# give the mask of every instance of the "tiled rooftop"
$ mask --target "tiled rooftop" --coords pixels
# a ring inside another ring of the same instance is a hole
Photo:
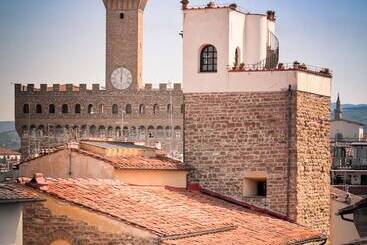
[[[13,150],[1,147],[0,148],[0,155],[20,155],[20,153],[18,152],[13,151]]]
[[[117,181],[109,180],[79,179],[46,179],[48,184],[42,186],[34,187],[50,195],[103,214],[107,215],[116,219],[149,231],[159,236],[168,244],[285,244],[320,237],[320,233],[272,216],[260,213],[199,192],[193,192],[182,190],[170,190],[163,187],[146,187],[130,186]]]
[[[139,156],[117,156],[111,157],[99,155],[92,152],[79,149],[72,149],[75,151],[80,153],[112,164],[115,168],[120,169],[136,169],[159,170],[187,170],[188,166],[183,163],[183,162],[166,157],[162,156],[151,157]]]
[[[0,184],[0,204],[19,203],[29,202],[40,201],[42,200],[38,195],[33,192],[29,190],[28,190],[22,186],[14,184]]]

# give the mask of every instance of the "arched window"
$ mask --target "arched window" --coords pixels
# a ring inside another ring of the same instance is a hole
[[[172,106],[173,105],[169,104],[167,106],[167,113],[171,113],[172,111]]]
[[[141,114],[145,114],[145,108],[144,104],[141,104],[139,107],[139,113]]]
[[[76,104],[75,107],[75,112],[76,114],[80,114],[81,112],[81,105],[80,104]]]
[[[159,105],[157,104],[156,103],[153,107],[153,114],[159,114]]]
[[[118,105],[117,104],[113,104],[112,107],[112,114],[118,114]]]
[[[127,115],[128,114],[131,114],[132,112],[132,107],[129,103],[128,105],[127,103],[125,111]]]
[[[50,104],[49,107],[49,112],[50,114],[54,114],[55,112],[55,105],[54,104]]]
[[[89,114],[93,114],[94,113],[93,110],[93,106],[94,105],[90,104],[88,106],[88,112]]]
[[[36,106],[36,112],[37,114],[41,114],[42,112],[42,105],[38,104]]]
[[[183,103],[181,106],[181,113],[184,114],[185,112],[185,105]]]
[[[200,57],[200,72],[217,72],[217,52],[216,48],[212,45],[207,45],[201,50]]]
[[[64,114],[68,113],[68,105],[67,104],[63,104],[62,107],[62,113]]]
[[[23,107],[23,113],[25,114],[29,114],[29,104],[24,104]]]

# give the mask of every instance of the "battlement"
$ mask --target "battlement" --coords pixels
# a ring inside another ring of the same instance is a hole
[[[69,83],[71,84],[40,84],[38,87],[34,84],[15,84],[15,94],[20,94],[24,95],[26,93],[56,93],[54,92],[63,93],[72,93],[95,92],[106,92],[106,89],[100,86],[100,84],[78,84],[78,85]],[[144,88],[140,91],[147,91],[145,92],[153,91],[157,91],[161,92],[166,91],[178,91],[176,92],[182,91],[181,84],[179,83],[173,83],[173,87],[169,87],[167,83],[160,83],[157,88],[152,86],[154,85],[150,83],[146,83]]]
[[[103,0],[105,6],[107,10],[134,10],[138,9],[140,10],[144,10],[148,0]]]

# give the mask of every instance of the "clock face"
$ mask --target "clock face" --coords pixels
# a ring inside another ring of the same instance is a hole
[[[111,82],[114,87],[121,90],[126,89],[131,85],[132,81],[132,76],[131,72],[127,69],[123,67],[121,67],[114,70],[111,75]]]

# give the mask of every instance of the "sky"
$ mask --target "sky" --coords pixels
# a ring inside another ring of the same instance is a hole
[[[104,83],[105,75],[105,10],[101,0],[0,0],[0,121],[14,120],[14,92],[12,83]],[[276,11],[277,17],[276,34],[280,41],[280,60],[285,63],[297,60],[306,64],[330,68],[334,72],[332,99],[334,101],[338,91],[341,95],[342,103],[350,103],[354,104],[367,103],[367,13],[367,0],[237,0],[237,4],[242,8],[250,11],[263,13],[270,9]],[[150,0],[145,11],[144,36],[144,81],[155,84],[165,82],[182,82],[182,40],[178,34],[182,29],[182,16],[179,0]],[[209,1],[191,0],[191,5],[202,5]]]

